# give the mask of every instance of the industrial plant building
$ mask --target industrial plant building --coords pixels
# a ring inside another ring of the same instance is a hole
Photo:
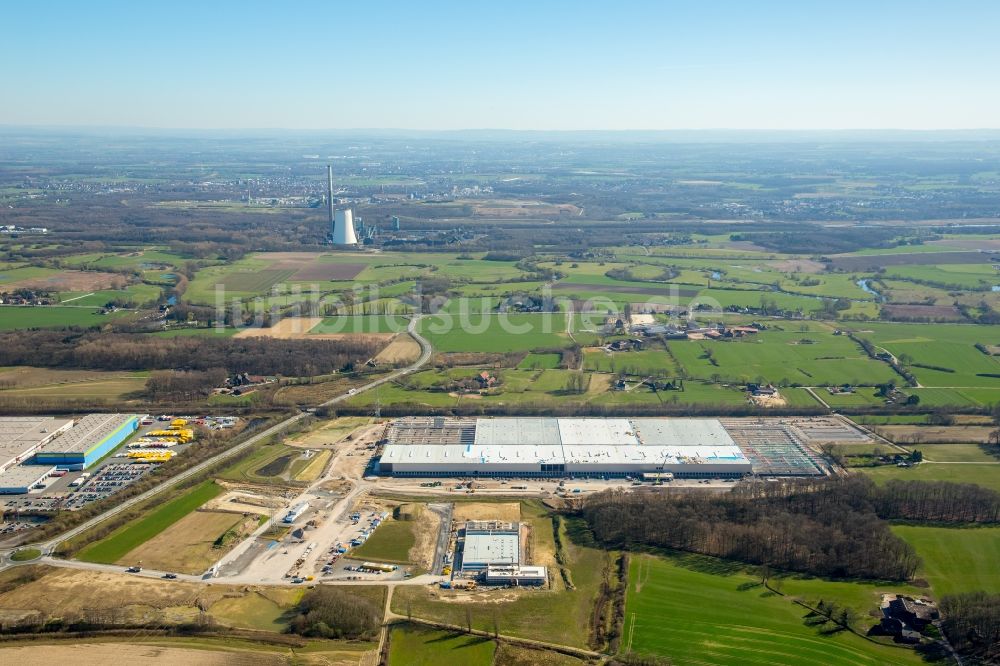
[[[138,428],[139,417],[135,415],[109,414],[92,414],[76,419],[42,416],[20,417],[0,417],[0,494],[23,494],[42,483],[58,467],[64,469],[85,469],[119,445]]]
[[[38,450],[59,435],[73,427],[74,419],[40,416],[31,416],[27,417],[0,417],[0,474],[29,459]]]
[[[91,414],[82,418],[48,445],[35,453],[34,460],[37,465],[56,465],[68,469],[85,469],[99,460],[118,446],[139,428],[140,416],[132,414]]]
[[[464,543],[462,553],[461,568],[463,572],[481,572],[493,565],[516,566],[520,561],[520,527],[518,522],[508,523],[493,521],[468,521],[464,530]]]
[[[718,419],[658,418],[485,418],[469,419],[413,417],[393,421],[387,430],[386,441],[379,463],[379,473],[400,476],[516,476],[520,477],[583,476],[614,477],[640,476],[646,473],[669,473],[678,478],[738,478],[753,472],[751,462]]]
[[[460,569],[463,577],[475,577],[485,584],[492,586],[540,586],[548,583],[547,567],[522,565],[522,525],[517,522],[487,521],[467,521],[461,533],[461,562]]]
[[[329,242],[335,245],[357,245],[358,241],[354,224],[352,209],[336,210],[333,199],[333,175],[332,166],[328,165],[328,192],[327,197],[328,215],[330,227]]]
[[[31,462],[36,451],[73,426],[73,420],[49,417],[4,417],[0,418],[0,494],[21,494],[26,493],[55,471],[55,465],[30,465],[22,463]]]

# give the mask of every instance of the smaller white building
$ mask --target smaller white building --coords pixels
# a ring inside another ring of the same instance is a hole
[[[287,512],[282,521],[287,524],[293,524],[310,506],[308,502],[303,502],[294,506]]]
[[[488,565],[483,580],[486,585],[495,586],[543,586],[547,581],[547,569],[543,566],[522,566]]]
[[[493,565],[517,566],[520,562],[520,523],[506,523],[491,521],[471,521],[466,524],[461,567],[463,572],[475,572],[482,571]]]

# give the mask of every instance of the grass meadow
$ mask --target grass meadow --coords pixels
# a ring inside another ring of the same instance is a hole
[[[206,481],[200,484],[117,529],[106,537],[86,547],[77,555],[77,559],[96,563],[113,564],[132,550],[158,534],[207,502],[223,492],[223,488],[212,481]]]
[[[720,665],[743,664],[856,666],[860,664],[921,664],[921,658],[911,650],[873,643],[848,632],[827,632],[804,623],[808,611],[791,600],[764,589],[758,576],[751,576],[739,566],[711,558],[685,556],[670,558],[638,555],[631,558],[621,650],[667,657],[675,664]],[[825,594],[836,593],[836,584],[820,582]],[[859,592],[845,589],[839,593],[854,597]],[[799,592],[812,593],[807,585],[800,585]]]

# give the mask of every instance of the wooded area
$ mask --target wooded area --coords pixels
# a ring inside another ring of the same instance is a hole
[[[904,518],[908,520],[961,523],[972,522],[996,522],[1000,517],[1000,494],[973,485],[944,483],[894,482],[878,487],[870,480],[859,476],[839,479],[799,480],[768,484],[740,484],[732,493],[721,495],[662,490],[652,493],[608,491],[594,495],[580,509],[598,540],[612,547],[651,546],[678,549],[823,576],[902,580],[911,579],[920,562],[913,548],[893,534],[883,519]]]
[[[992,664],[1000,662],[1000,595],[993,595],[982,592],[977,592],[944,597],[940,602],[939,609],[943,618],[942,627],[953,647],[964,657],[972,659],[974,664]]]
[[[306,592],[299,605],[299,613],[291,622],[291,631],[305,636],[354,640],[374,638],[381,624],[383,610],[369,599],[350,591],[329,586],[318,586]]]
[[[166,338],[132,334],[62,331],[13,331],[0,334],[0,366],[31,366],[112,370],[206,370],[222,368],[230,373],[245,372],[256,375],[313,376],[335,372],[366,361],[377,353],[380,343],[371,339],[351,338],[332,340],[297,340],[270,338],[217,338],[210,335]]]

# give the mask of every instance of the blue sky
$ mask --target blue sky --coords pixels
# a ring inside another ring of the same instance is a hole
[[[1000,1],[895,1],[637,1],[355,2],[91,1],[57,2],[6,2],[2,14],[0,124],[91,125],[198,128],[643,129],[759,128],[769,129],[874,128],[1000,128]]]

